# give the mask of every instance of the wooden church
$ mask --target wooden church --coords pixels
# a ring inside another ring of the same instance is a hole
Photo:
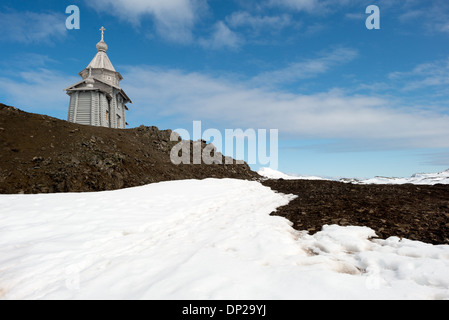
[[[97,53],[91,62],[84,70],[79,73],[83,80],[65,89],[64,89],[70,97],[70,101],[68,115],[68,121],[79,124],[122,129],[126,128],[125,110],[128,110],[126,104],[132,102],[125,92],[120,88],[119,83],[123,78],[120,73],[116,71],[106,53],[108,49],[107,45],[104,41],[104,31],[106,30],[103,26],[101,29],[101,40],[96,44]]]

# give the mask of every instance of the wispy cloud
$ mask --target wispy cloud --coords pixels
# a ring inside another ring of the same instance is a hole
[[[3,103],[7,103],[30,112],[44,112],[55,117],[65,118],[68,109],[68,97],[63,89],[71,84],[81,79],[72,75],[67,75],[57,71],[43,67],[39,68],[35,68],[31,71],[27,71],[15,72],[14,76],[6,77],[0,75],[0,99]]]
[[[243,39],[236,33],[229,28],[223,21],[218,21],[212,28],[212,35],[208,38],[199,38],[199,43],[202,47],[216,49],[227,48],[236,49],[243,43]]]
[[[433,147],[438,148],[449,147],[449,135],[448,116],[435,111],[425,110],[392,102],[383,96],[348,95],[338,91],[330,91],[308,95],[282,93],[267,88],[255,87],[246,82],[233,79],[217,78],[213,76],[199,73],[187,73],[177,70],[162,70],[146,66],[126,67],[127,91],[138,106],[133,117],[139,117],[140,122],[148,113],[153,117],[167,117],[213,121],[219,119],[220,125],[228,127],[255,128],[278,128],[283,136],[292,139],[320,139],[324,138],[341,139],[349,139],[368,142],[376,141],[378,146],[385,145],[404,148]],[[354,151],[362,147],[366,149],[366,143],[360,143],[346,146]]]
[[[319,5],[320,7],[320,4],[318,0],[269,0],[265,2],[269,6],[276,7],[280,7],[287,8],[299,11],[306,11],[310,12],[316,10]]]
[[[373,3],[373,1],[347,0],[264,0],[260,6],[267,8],[275,8],[281,10],[289,10],[290,13],[295,12],[299,12],[317,16],[325,16],[345,10],[344,15],[346,19],[355,20],[362,20],[367,18],[364,9],[369,5],[375,4],[379,6],[382,12],[388,12],[389,16],[397,19],[398,23],[412,25],[409,29],[413,28],[414,32],[440,32],[449,33],[449,4],[447,0],[420,1],[421,0],[378,0]]]
[[[346,13],[345,16],[346,19],[355,20],[366,20],[367,16],[367,15],[362,12],[355,13],[351,12],[350,13]]]
[[[389,74],[389,79],[397,82],[402,85],[402,90],[408,91],[425,88],[440,88],[446,91],[447,87],[449,84],[449,57],[448,59],[424,63],[416,66],[411,71],[401,72],[393,72]]]
[[[52,43],[61,40],[66,34],[67,30],[65,26],[66,16],[61,13],[49,12],[40,13],[34,12],[26,12],[10,11],[8,12],[0,12],[0,41],[16,42],[29,44],[36,43]]]
[[[207,4],[206,0],[169,0],[159,1],[137,0],[86,0],[86,3],[97,10],[103,12],[110,13],[135,25],[139,25],[142,19],[149,18],[153,19],[157,33],[168,41],[182,43],[190,43],[193,39],[192,31],[201,13],[207,8]]]
[[[334,67],[354,60],[358,55],[358,51],[350,48],[338,48],[329,52],[323,53],[318,57],[297,62],[291,64],[285,68],[262,73],[253,78],[253,82],[261,84],[263,83],[272,85],[275,84],[293,82],[302,79],[312,78],[327,72]]]
[[[284,28],[292,24],[292,20],[290,15],[286,14],[276,15],[254,15],[248,12],[244,11],[236,11],[226,18],[226,20],[229,25],[234,28],[246,27],[250,28],[254,31],[259,32],[265,29],[275,30],[279,30]]]
[[[45,67],[52,64],[58,64],[59,62],[48,55],[39,54],[31,52],[26,52],[22,53],[19,53],[10,59],[4,61],[0,61],[0,65],[2,65],[6,68],[13,66],[17,68],[13,71],[18,72],[20,68],[20,70],[25,70],[31,68],[40,68]]]
[[[332,12],[336,8],[353,4],[360,3],[360,1],[356,0],[265,0],[264,2],[265,6],[282,8],[297,11],[302,11],[314,14],[323,14],[328,12]]]
[[[307,95],[281,92],[273,88],[257,86],[251,81],[196,72],[185,72],[181,70],[165,70],[145,65],[121,67],[125,80],[122,85],[127,93],[135,101],[133,111],[128,114],[128,122],[153,123],[159,119],[173,119],[178,123],[183,121],[187,127],[192,120],[203,120],[221,127],[234,128],[278,128],[282,136],[291,139],[333,139],[333,146],[321,146],[327,150],[363,151],[370,150],[385,150],[411,148],[449,148],[449,115],[440,109],[425,105],[420,107],[397,99],[393,101],[386,96],[374,95],[349,94],[338,90],[333,90]],[[67,110],[68,98],[62,90],[67,85],[76,82],[80,78],[42,67],[32,71],[19,72],[13,77],[0,77],[0,100],[28,111],[37,111],[64,118]],[[440,163],[446,160],[443,154]],[[33,95],[23,94],[32,91]]]
[[[416,26],[420,26],[421,32],[442,32],[446,33],[449,32],[449,3],[445,0],[434,0],[430,2],[411,1],[395,4],[400,8],[402,8],[402,13],[398,14],[398,19],[401,23],[408,24],[413,24]]]

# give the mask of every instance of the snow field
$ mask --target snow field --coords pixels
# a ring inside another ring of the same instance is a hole
[[[110,192],[42,195],[0,195],[0,299],[449,299],[449,246],[436,246],[395,238],[384,240],[372,239],[375,235],[372,229],[361,227],[324,226],[322,231],[312,236],[304,232],[295,231],[286,219],[268,215],[278,207],[287,204],[294,196],[276,193],[257,182],[226,179],[209,179],[201,181],[193,180],[168,182]]]
[[[352,179],[332,179],[315,176],[289,175],[284,173],[267,167],[268,168],[261,168],[258,172],[258,174],[265,178],[272,179],[297,180],[322,180],[339,181],[348,183],[348,182],[356,184],[407,184],[426,185],[445,184],[449,184],[449,169],[443,172],[426,174],[426,173],[415,174],[409,178],[381,177],[376,177],[369,179],[362,180]]]
[[[426,185],[445,184],[449,184],[449,170],[438,173],[424,174],[426,173],[415,174],[409,178],[399,178],[377,177],[361,181],[360,183],[365,184],[404,184],[409,183],[419,185]]]
[[[270,179],[274,179],[295,180],[327,180],[327,179],[320,177],[316,176],[300,175],[289,175],[279,171],[272,169],[268,167],[265,167],[260,169],[257,173],[263,177]]]

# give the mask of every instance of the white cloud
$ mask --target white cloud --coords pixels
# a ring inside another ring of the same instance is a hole
[[[268,0],[267,3],[269,6],[284,7],[300,11],[312,11],[316,9],[319,5],[319,1],[317,0]]]
[[[304,11],[310,13],[321,14],[327,12],[331,9],[335,7],[343,6],[356,3],[361,1],[355,0],[266,0],[265,5],[269,7],[274,7],[285,8],[297,11]]]
[[[65,26],[66,16],[61,13],[47,12],[49,13],[21,12],[14,11],[10,12],[0,12],[0,41],[7,41],[25,43],[40,43],[38,42],[51,43],[54,41],[62,39],[66,34],[67,30]]]
[[[199,39],[199,44],[206,48],[218,49],[225,48],[232,48],[234,49],[240,46],[244,41],[222,21],[218,21],[213,27],[213,32],[210,38],[207,39],[203,38]]]
[[[271,84],[286,83],[302,79],[312,78],[328,71],[333,67],[352,61],[358,56],[358,52],[356,50],[349,48],[339,48],[321,55],[321,57],[315,58],[293,63],[286,68],[273,71],[266,72],[254,77],[253,82],[261,84]]]
[[[420,10],[408,10],[400,15],[399,16],[399,21],[405,23],[409,22],[409,21],[421,18],[424,14],[424,12]]]
[[[82,79],[78,77],[65,75],[57,71],[44,68],[39,68],[32,71],[20,72],[16,73],[13,77],[0,77],[0,100],[4,103],[11,105],[29,112],[45,112],[50,115],[65,119],[68,109],[69,98],[63,90],[66,87]]]
[[[273,90],[254,87],[245,82],[234,79],[224,79],[198,73],[187,73],[177,70],[164,71],[147,66],[127,67],[125,74],[127,80],[126,89],[135,102],[134,114],[141,122],[149,113],[154,122],[154,117],[176,117],[187,119],[215,122],[227,128],[278,128],[281,134],[288,135],[290,139],[319,138],[373,140],[386,144],[390,148],[393,142],[396,147],[437,148],[449,147],[449,135],[448,116],[437,112],[425,111],[411,107],[403,107],[382,97],[359,95],[346,95],[336,91],[332,91],[309,95],[283,93]],[[358,144],[355,149],[367,146]]]
[[[407,91],[414,90],[424,88],[434,87],[435,88],[440,87],[445,90],[449,84],[449,80],[448,76],[449,70],[449,57],[448,59],[436,61],[420,64],[413,68],[413,70],[406,72],[393,72],[389,74],[389,78],[394,81],[400,81],[403,85],[402,89]]]
[[[252,82],[198,73],[190,73],[179,70],[165,70],[143,65],[122,67],[124,78],[123,87],[134,103],[127,116],[130,123],[135,119],[140,124],[144,123],[149,125],[160,119],[182,119],[189,130],[189,121],[200,120],[215,124],[223,128],[254,128],[279,129],[282,136],[291,139],[330,139],[351,140],[351,144],[343,145],[339,142],[334,146],[342,150],[351,151],[372,149],[411,148],[449,148],[449,116],[442,110],[403,105],[400,101],[393,101],[385,97],[378,96],[347,94],[334,90],[308,95],[287,93],[271,88],[256,86]],[[3,102],[31,112],[39,111],[65,119],[68,107],[68,97],[62,89],[80,79],[76,76],[70,76],[45,68],[19,73],[15,78],[0,77],[0,97]],[[324,146],[330,151],[333,146]],[[24,94],[33,91],[33,95]]]
[[[449,20],[449,5],[447,0],[435,0],[427,2],[417,1],[407,1],[403,3],[399,2],[395,3],[403,12],[397,16],[401,23],[417,26],[419,26],[419,32],[427,32],[436,33],[440,32],[447,33],[449,32],[449,25],[447,21]]]
[[[284,14],[277,16],[256,16],[244,11],[235,12],[226,18],[227,23],[233,28],[244,27],[250,27],[254,30],[260,30],[266,28],[274,29],[278,30],[284,28],[292,23],[290,15]]]
[[[345,14],[345,18],[352,20],[366,20],[367,16],[365,13],[357,12],[359,13],[349,13]]]
[[[85,2],[96,9],[96,10],[113,14],[118,17],[126,20],[133,24],[138,25],[142,19],[148,16],[153,18],[156,29],[160,36],[164,37],[169,41],[187,43],[192,42],[192,30],[197,20],[199,15],[206,6],[206,0],[90,0]]]
[[[4,68],[3,72],[12,66],[15,66],[16,68],[13,73],[16,74],[19,70],[27,70],[44,67],[49,64],[56,64],[60,63],[60,62],[49,57],[48,55],[44,55],[31,52],[25,52],[21,53],[18,53],[11,58],[11,59],[0,61],[0,68]]]
[[[288,27],[298,27],[301,22],[294,22],[289,14],[269,15],[253,15],[252,13],[245,11],[236,11],[225,18],[225,22],[220,21],[215,27],[219,26],[222,32],[225,31],[227,41],[218,41],[218,43],[224,43],[228,44],[227,47],[237,47],[244,43],[266,44],[278,41],[277,37],[282,30]]]

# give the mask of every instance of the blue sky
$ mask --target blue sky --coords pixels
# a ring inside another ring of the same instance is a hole
[[[80,79],[77,73],[84,69],[95,55],[101,25],[106,27],[105,40],[109,47],[108,55],[116,69],[123,75],[122,87],[134,102],[126,116],[130,126],[155,125],[163,129],[185,128],[192,131],[192,121],[201,120],[203,128],[279,129],[279,170],[290,173],[343,177],[409,176],[413,173],[443,171],[449,167],[449,2],[441,0],[259,0],[121,0],[37,1],[3,0],[0,6],[0,102],[31,112],[46,114],[66,120],[69,98],[62,90]],[[369,30],[365,27],[366,9],[370,4],[380,7],[381,30]],[[79,30],[66,30],[66,6],[73,4],[80,8],[81,26]]]

